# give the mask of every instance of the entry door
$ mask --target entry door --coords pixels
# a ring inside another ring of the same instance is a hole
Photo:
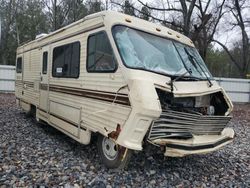
[[[49,51],[49,47],[44,47],[43,49],[42,47],[41,59],[41,63],[40,80],[40,103],[39,108],[42,110],[47,112],[48,108],[48,96],[49,88],[48,84],[49,66],[49,58],[50,56]]]
[[[23,97],[22,95],[24,94],[23,90],[24,86],[23,81],[24,63],[23,58],[23,54],[21,55],[17,55],[16,62],[16,68],[15,83],[16,81],[15,88],[15,93],[17,97],[17,98],[21,98]]]

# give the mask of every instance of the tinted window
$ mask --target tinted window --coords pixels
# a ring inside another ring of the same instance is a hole
[[[44,52],[43,55],[43,59],[42,72],[43,74],[47,74],[47,68],[48,56],[48,52]]]
[[[79,76],[80,56],[80,42],[77,42],[73,43],[61,46],[54,48],[53,52],[53,56],[52,75],[54,77],[59,77],[74,78],[78,78]]]
[[[22,73],[22,59],[20,56],[18,59],[17,57],[16,69],[16,73]]]
[[[114,72],[116,68],[116,63],[112,49],[109,41],[107,36],[105,32],[100,32],[93,35],[92,35],[88,38],[87,61],[87,71],[90,72]]]

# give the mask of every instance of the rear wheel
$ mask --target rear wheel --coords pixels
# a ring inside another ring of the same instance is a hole
[[[132,150],[130,150],[124,147],[118,145],[112,140],[107,137],[105,137],[101,135],[99,135],[97,145],[98,143],[98,150],[102,161],[106,167],[111,168],[117,168],[121,169],[126,168],[127,165],[130,159],[132,152]]]

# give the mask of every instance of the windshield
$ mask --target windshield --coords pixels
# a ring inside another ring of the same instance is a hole
[[[177,76],[185,74],[185,77],[191,77],[202,78],[211,77],[211,75],[206,67],[204,62],[196,49],[187,45],[182,44],[178,42],[164,38],[131,28],[124,26],[118,25],[114,26],[112,31],[117,46],[122,59],[125,65],[130,68],[139,69],[150,71],[173,76]]]

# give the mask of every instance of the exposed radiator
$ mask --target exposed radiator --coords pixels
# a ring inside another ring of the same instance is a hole
[[[151,128],[149,134],[148,139],[152,141],[156,139],[173,138],[178,138],[185,139],[192,138],[192,134],[199,135],[216,135],[220,134],[230,120],[232,116],[211,116],[192,113],[181,112],[172,110],[167,110],[162,112],[160,118],[152,122]]]

